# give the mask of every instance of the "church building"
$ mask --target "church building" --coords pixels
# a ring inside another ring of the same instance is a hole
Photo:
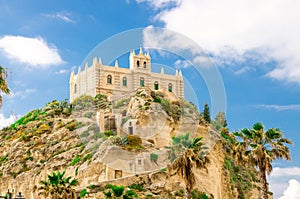
[[[149,53],[143,53],[142,47],[137,55],[133,49],[130,53],[129,60],[129,68],[120,68],[117,61],[115,62],[115,66],[110,66],[102,64],[101,58],[99,59],[95,57],[90,68],[86,62],[85,67],[82,71],[80,66],[76,75],[73,69],[70,76],[70,102],[73,102],[77,98],[83,95],[95,96],[98,94],[106,94],[111,100],[116,99],[141,87],[148,87],[153,90],[160,90],[164,89],[175,94],[178,98],[184,98],[184,82],[181,70],[180,71],[176,70],[175,75],[164,74],[164,68],[161,68],[161,73],[155,73],[151,71],[151,58]]]

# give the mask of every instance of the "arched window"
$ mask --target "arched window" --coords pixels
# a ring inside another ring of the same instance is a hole
[[[169,83],[168,86],[168,91],[171,92],[172,92],[172,83]]]
[[[140,86],[143,87],[144,87],[145,84],[144,79],[142,76],[140,79]]]
[[[127,86],[127,78],[125,77],[123,77],[123,82],[122,80],[123,86]]]
[[[112,77],[113,76],[109,75],[107,77],[107,84],[112,84]]]
[[[143,62],[143,67],[146,68],[146,61]]]
[[[141,66],[140,65],[140,61],[138,59],[137,63],[137,67]]]
[[[156,80],[154,83],[154,90],[158,90],[159,88],[159,84]]]
[[[77,93],[77,84],[75,84],[74,87],[74,93]]]

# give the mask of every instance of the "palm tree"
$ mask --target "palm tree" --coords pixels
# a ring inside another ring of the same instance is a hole
[[[1,93],[8,94],[10,94],[10,89],[9,89],[6,81],[7,75],[7,74],[4,68],[0,65],[0,109],[2,106],[2,97]]]
[[[179,174],[180,177],[184,180],[185,184],[185,189],[186,199],[190,199],[191,197],[191,192],[196,182],[195,175],[193,172],[194,164],[197,168],[201,168],[205,167],[206,163],[209,163],[208,158],[201,153],[203,148],[202,137],[197,137],[192,140],[188,146],[184,146],[189,142],[185,139],[188,138],[189,134],[186,134],[186,135],[172,139],[176,149],[175,150],[171,148],[171,154],[169,154],[169,158],[171,158],[171,163],[167,168],[169,172],[172,171],[175,173]],[[178,158],[176,159],[172,162],[172,156],[173,158],[179,150],[180,146],[183,147],[183,152],[179,155],[177,155]]]
[[[79,184],[77,180],[76,179],[72,179],[72,177],[64,177],[65,173],[65,171],[61,173],[58,170],[57,174],[54,172],[52,172],[52,175],[48,174],[48,179],[44,181],[40,181],[41,187],[39,187],[40,193],[39,191],[39,195],[43,195],[46,197],[50,196],[55,199],[75,198],[75,191],[73,187]]]
[[[283,133],[277,128],[271,128],[264,132],[264,127],[262,123],[255,123],[251,129],[244,128],[239,132],[234,133],[235,137],[240,141],[235,144],[236,148],[236,158],[237,162],[243,163],[247,162],[249,164],[258,168],[260,174],[260,178],[263,194],[263,199],[268,199],[268,185],[266,175],[270,175],[272,168],[272,162],[276,159],[283,159],[290,160],[290,153],[289,149],[285,144],[292,144],[292,141],[286,138],[283,138]]]

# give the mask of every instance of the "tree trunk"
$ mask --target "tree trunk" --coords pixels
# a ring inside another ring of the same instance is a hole
[[[185,191],[186,199],[191,199],[191,195],[190,190],[186,184],[185,189]]]
[[[263,193],[263,197],[261,198],[265,199],[268,199],[268,186],[266,176],[266,172],[264,168],[262,167],[264,166],[260,166],[259,168],[260,172],[260,179]]]

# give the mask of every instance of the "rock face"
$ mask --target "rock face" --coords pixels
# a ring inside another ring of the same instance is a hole
[[[0,131],[0,193],[5,193],[8,189],[15,192],[21,191],[26,199],[44,198],[37,192],[41,180],[45,180],[47,175],[55,171],[66,171],[66,176],[75,176],[81,184],[77,187],[78,191],[92,185],[103,186],[109,183],[120,185],[143,184],[149,194],[170,197],[170,193],[184,188],[183,180],[177,175],[169,176],[161,171],[169,162],[166,146],[170,146],[173,136],[183,135],[189,132],[191,137],[202,136],[210,162],[205,168],[193,170],[196,175],[196,188],[214,197],[214,199],[238,198],[237,191],[231,189],[230,178],[224,170],[224,155],[219,135],[208,124],[200,125],[200,115],[194,106],[183,100],[178,99],[170,93],[158,91],[154,92],[147,89],[141,89],[134,93],[128,98],[121,99],[110,106],[106,100],[104,104],[93,106],[93,101],[90,97],[84,96],[85,101],[78,101],[73,106],[73,111],[70,115],[70,107],[56,101],[49,103],[44,108],[32,111],[10,126]],[[89,194],[86,198],[104,198],[101,191]],[[254,189],[246,196],[253,199],[258,190]],[[135,142],[136,137],[142,140],[140,144],[129,144]]]

